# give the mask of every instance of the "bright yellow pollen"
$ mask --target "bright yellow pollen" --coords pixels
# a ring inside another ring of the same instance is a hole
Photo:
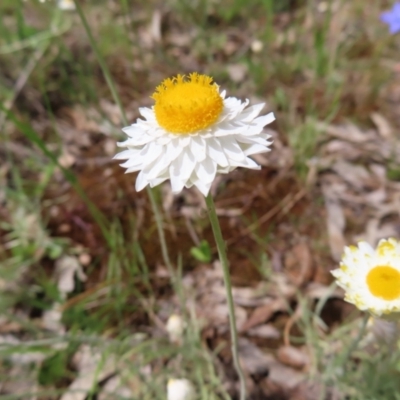
[[[212,125],[219,117],[223,108],[223,100],[219,94],[218,87],[209,76],[196,73],[191,73],[187,79],[184,75],[166,79],[157,87],[152,97],[155,101],[154,110],[158,124],[170,133],[185,134],[191,133],[205,129]]]
[[[367,276],[366,281],[370,291],[374,296],[381,298],[388,301],[396,299],[400,297],[400,272],[396,269],[392,267],[388,266],[378,266],[370,270]]]

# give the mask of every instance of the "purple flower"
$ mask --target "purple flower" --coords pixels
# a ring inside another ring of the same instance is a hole
[[[387,24],[388,24],[389,28],[391,34],[394,34],[400,31],[400,2],[396,2],[391,10],[386,12],[383,12],[380,17],[381,21]]]

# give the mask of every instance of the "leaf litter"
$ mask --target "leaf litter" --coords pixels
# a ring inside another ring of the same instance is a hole
[[[340,313],[326,322],[326,329],[332,329],[351,312],[342,300],[341,289],[330,290],[329,269],[335,267],[344,245],[363,239],[375,244],[380,238],[400,235],[400,185],[394,174],[400,164],[400,146],[393,127],[383,113],[374,111],[368,115],[374,127],[361,128],[349,122],[316,124],[322,135],[315,156],[310,161],[306,187],[294,174],[294,152],[276,130],[267,130],[274,137],[274,151],[266,155],[256,155],[255,160],[264,167],[259,173],[236,171],[230,175],[219,177],[212,189],[230,249],[234,301],[240,338],[240,357],[255,398],[309,399],[318,398],[320,387],[306,380],[311,358],[307,348],[291,343],[290,333],[299,333],[298,323],[303,315],[298,293],[312,303],[325,299],[325,313],[333,315],[334,304],[339,304]],[[45,135],[54,122],[62,140],[61,165],[75,170],[88,196],[96,199],[100,210],[121,219],[133,204],[136,215],[135,238],[141,238],[152,223],[150,211],[143,194],[134,192],[131,176],[125,177],[110,159],[121,122],[120,112],[109,99],[100,100],[100,109],[77,106],[65,106],[56,111],[55,121],[50,121],[41,113],[32,123],[35,129]],[[52,234],[64,234],[84,249],[90,260],[83,262],[74,256],[65,256],[51,263],[52,279],[62,296],[36,319],[37,326],[44,331],[64,335],[69,331],[61,319],[66,304],[79,304],[81,293],[75,293],[77,281],[86,292],[105,282],[107,259],[100,234],[82,203],[59,174],[46,193],[47,199],[68,197],[68,204],[54,205],[49,216]],[[200,322],[203,342],[214,351],[222,343],[228,348],[228,316],[221,271],[218,263],[197,265],[185,257],[183,286],[190,295],[187,305],[194,304],[195,313]],[[75,374],[60,400],[84,400],[92,389],[100,385],[99,399],[112,398],[112,392],[128,398],[140,387],[140,382],[128,382],[114,360],[107,360],[99,369],[99,361],[103,358],[101,350],[82,345],[75,352],[71,360]],[[204,199],[195,192],[185,191],[174,199],[168,185],[163,185],[163,207],[167,214],[166,228],[171,249],[187,255],[200,236],[212,244],[211,229],[199,227],[197,221],[205,216]],[[162,12],[154,12],[150,23],[139,30],[144,48],[154,49],[163,42],[168,43],[187,69],[199,69],[198,59],[187,55],[187,49],[197,33],[192,29],[182,36],[179,24],[163,28],[169,17]],[[36,377],[20,369],[28,363],[41,364],[47,355],[28,353],[10,357],[12,364],[9,375],[13,377],[27,376],[24,389],[18,384],[1,383],[0,394],[36,389]],[[176,296],[162,294],[169,276],[154,249],[154,243],[144,243],[143,251],[149,264],[155,271],[153,282],[166,310],[174,310],[177,306]],[[5,317],[0,324],[0,344],[16,345],[25,343],[24,328]],[[256,54],[260,51],[254,40],[244,41],[240,30],[231,33],[222,53],[224,57],[247,46]],[[255,237],[269,237],[261,251],[269,257],[270,276],[264,277],[254,264],[260,264],[259,260],[251,262],[249,255],[260,250]],[[376,337],[392,340],[394,327],[377,321],[372,324],[368,340],[375,344]],[[244,81],[249,69],[242,63],[229,63],[227,73],[234,82]],[[25,272],[16,278],[0,283],[8,290],[31,283]],[[219,359],[226,385],[233,384],[228,372],[230,360],[221,353]],[[165,315],[154,314],[150,319],[153,331],[161,330]],[[18,159],[26,156],[25,146],[14,142],[11,151]],[[333,37],[336,30],[351,29],[343,26],[338,13],[328,35]],[[139,99],[133,99],[128,106],[128,118],[134,120]],[[33,214],[18,218],[30,226],[35,226],[37,217]],[[93,273],[91,259],[100,260],[98,272]],[[29,320],[29,312],[16,308],[14,312]],[[235,251],[236,243],[249,252],[243,255]],[[329,251],[317,251],[314,241],[325,246]],[[14,245],[3,235],[7,250]],[[255,210],[258,216],[255,222],[250,219]],[[8,221],[2,205],[1,214]],[[118,190],[124,191],[123,197],[117,195]],[[38,261],[42,260],[42,254],[36,254]],[[324,199],[321,206],[315,199]]]
[[[261,224],[267,225],[273,221],[278,224],[276,240],[272,241],[267,249],[274,257],[275,271],[267,281],[244,276],[241,271],[248,269],[250,265],[238,254],[233,254],[232,267],[246,265],[233,270],[235,308],[239,332],[242,338],[241,353],[242,361],[249,376],[249,384],[260,397],[280,393],[283,399],[293,397],[305,384],[310,357],[301,349],[283,341],[284,328],[294,330],[297,319],[291,320],[291,311],[296,305],[298,291],[314,301],[326,296],[329,280],[318,278],[318,269],[321,265],[304,233],[287,224],[287,213],[299,212],[311,203],[307,192],[292,204],[281,202],[272,216],[266,206],[266,217],[260,216]],[[389,141],[395,139],[385,138],[376,130],[370,129],[365,132],[352,125],[321,125],[328,137],[320,146],[319,157],[315,165],[316,170],[315,185],[321,188],[320,194],[324,199],[324,206],[319,212],[325,216],[326,239],[329,246],[331,260],[339,260],[344,243],[352,243],[360,238],[376,241],[390,233],[398,234],[400,227],[398,212],[400,187],[387,178],[387,168],[396,155],[396,143],[382,145],[382,140]],[[185,273],[183,280],[184,287],[190,292],[206,341],[212,349],[220,343],[220,338],[228,339],[228,315],[221,270],[217,262],[211,266],[203,265]],[[224,231],[231,226],[241,227],[239,235],[230,239],[252,246],[251,233],[253,228],[243,227],[240,217],[265,193],[253,191],[253,196],[239,187],[217,200],[217,209],[225,222]],[[94,386],[106,378],[106,382],[102,387],[106,392],[112,388],[125,387],[117,370],[108,367],[100,375],[96,372],[98,355],[91,355],[92,362],[89,367],[76,364],[77,376],[62,399],[83,399]],[[204,204],[200,197],[188,192],[180,196],[182,204],[168,194],[170,189],[165,185],[164,207],[173,222],[178,216],[194,221],[205,213]],[[68,295],[73,292],[76,277],[84,283],[87,266],[81,265],[77,258],[68,256],[57,261],[54,276],[59,291]],[[290,170],[292,164],[291,153],[276,138],[277,145],[272,159],[265,158],[264,176],[281,167],[284,158]],[[63,334],[65,327],[61,324],[62,308],[57,303],[42,315],[42,329]],[[288,178],[278,174],[278,178],[267,183],[266,191],[279,192],[281,183],[286,183]],[[330,294],[328,298],[341,298],[340,289]],[[90,255],[91,242],[84,241]],[[229,359],[221,360],[226,369],[229,364]],[[169,274],[160,274],[158,279],[165,279]],[[73,394],[78,387],[82,394]],[[175,233],[175,240],[179,240],[180,234]],[[294,185],[294,194],[298,193],[298,188]],[[120,393],[127,393],[130,389],[126,388]],[[235,213],[229,210],[242,210]],[[197,236],[196,228],[191,226]]]

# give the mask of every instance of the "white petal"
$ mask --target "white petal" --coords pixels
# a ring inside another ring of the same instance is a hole
[[[136,191],[140,191],[145,188],[148,184],[149,183],[146,178],[142,170],[138,175],[136,181],[135,187]]]
[[[229,165],[228,159],[227,158],[218,140],[213,138],[209,138],[211,139],[207,139],[207,152],[210,157],[219,165],[223,167],[225,167]]]
[[[248,136],[243,135],[239,134],[241,135],[236,135],[235,138],[238,143],[254,144],[256,143],[264,146],[268,146],[273,143],[272,142],[262,137],[262,135],[252,136],[246,137]]]
[[[135,172],[140,171],[142,167],[140,166],[142,165],[137,165],[130,167],[126,169],[125,173],[131,173]]]
[[[169,161],[170,162],[177,158],[180,154],[182,150],[179,146],[179,141],[171,140],[167,145],[165,149],[165,159],[166,157]]]
[[[259,144],[253,144],[247,147],[241,146],[243,151],[246,156],[256,154],[264,153],[270,151],[270,149],[269,148]]]
[[[260,170],[261,168],[262,167],[255,162],[255,161],[248,157],[247,157],[243,166],[243,167],[255,170]]]
[[[192,138],[188,135],[179,135],[178,137],[179,145],[182,149],[183,148],[189,145],[191,141]]]
[[[206,141],[200,136],[193,136],[190,145],[190,150],[194,157],[195,157],[196,161],[201,162],[206,158],[207,154],[207,148]]]
[[[236,170],[236,166],[231,166],[223,167],[217,166],[217,173],[224,174],[226,174],[234,170],[235,168]]]
[[[241,120],[243,121],[250,122],[256,117],[257,117],[265,105],[265,103],[259,103],[261,104],[254,105],[247,108],[241,115]]]
[[[113,158],[113,159],[120,160],[127,159],[134,155],[135,153],[135,151],[131,149],[128,149],[116,154]]]
[[[244,127],[239,125],[233,120],[231,121],[225,121],[218,125],[218,129],[216,131],[215,129],[214,137],[222,137],[235,135],[240,134],[245,132],[248,128],[247,126]]]
[[[265,126],[271,123],[276,119],[274,115],[274,113],[270,113],[264,116],[257,117],[253,122],[258,124],[259,125]]]
[[[198,176],[193,176],[193,177],[191,180],[191,184],[196,186],[202,194],[206,197],[208,194],[210,190],[212,183],[213,182],[205,182],[197,177]]]
[[[182,157],[178,157],[178,159],[174,161],[175,162],[171,164],[169,168],[170,179],[172,191],[174,193],[178,193],[182,190],[185,185],[185,181],[182,177],[177,170],[178,167],[174,164],[178,162],[181,158]]]
[[[171,142],[172,139],[167,135],[163,136],[161,136],[155,139],[156,143],[159,145],[166,145]]]
[[[139,110],[140,114],[148,120],[148,121],[152,121],[156,120],[154,110],[147,107],[140,107]]]
[[[375,250],[373,248],[369,243],[365,242],[359,242],[358,244],[358,248],[364,253],[371,255],[371,256],[375,254]]]
[[[245,107],[249,104],[249,100],[247,98],[246,101],[242,103],[239,99],[232,97],[228,97],[228,98],[224,100],[224,107],[223,114],[228,115],[228,118],[233,118],[235,117],[242,112]]]
[[[204,161],[196,165],[195,169],[198,179],[206,183],[211,183],[215,178],[217,168],[216,163],[209,159],[207,159]]]
[[[146,164],[149,164],[160,157],[163,153],[164,147],[159,145],[155,142],[151,142],[142,149],[140,153],[140,157],[141,155]]]
[[[157,186],[159,185],[168,179],[169,179],[169,176],[161,176],[163,177],[159,177],[150,181],[150,185],[152,188]]]
[[[238,167],[240,167],[258,170],[262,168],[256,163],[256,162],[251,159],[247,157],[240,161],[232,160],[230,162],[230,168],[228,172]]]
[[[139,155],[138,155],[128,159],[125,163],[120,164],[121,166],[125,168],[129,168],[137,166],[139,166],[139,167],[143,165],[143,158]]]
[[[170,167],[170,171],[171,179],[173,178],[179,179],[184,182],[188,180],[192,173],[195,167],[196,162],[193,156],[190,152],[186,151],[182,151],[179,157],[171,163]]]
[[[149,181],[153,180],[162,175],[168,170],[170,164],[169,160],[165,157],[159,157],[158,159],[154,160],[152,164],[147,164],[142,170],[146,177]]]
[[[219,138],[219,140],[224,152],[229,160],[234,160],[239,161],[244,160],[245,156],[240,147],[234,138],[235,137],[221,137],[223,138]]]

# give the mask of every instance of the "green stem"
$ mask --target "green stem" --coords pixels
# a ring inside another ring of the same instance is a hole
[[[223,274],[228,306],[231,338],[232,346],[231,348],[234,366],[239,377],[240,389],[240,400],[246,400],[246,390],[244,374],[241,368],[240,363],[238,349],[238,336],[237,332],[233,298],[232,293],[232,288],[229,269],[229,265],[227,256],[225,243],[222,236],[221,230],[216,212],[215,205],[212,197],[210,194],[206,197],[206,201],[209,217],[217,247],[219,256],[223,271]]]
[[[79,0],[74,0],[76,8],[88,37],[91,46],[99,63],[114,100],[119,107],[124,125],[128,125],[128,121],[121,101],[109,70],[104,59],[97,46],[85,16],[79,3]],[[166,266],[170,274],[172,282],[174,280],[173,267],[168,254],[168,250],[162,224],[162,218],[151,188],[147,186],[146,190],[150,200],[152,208],[156,221],[160,243],[161,244],[163,259]]]
[[[173,267],[169,257],[168,250],[164,233],[163,227],[163,223],[161,214],[157,205],[153,190],[147,187],[147,189],[151,204],[152,208],[155,218],[159,237],[160,241],[163,258],[171,278],[173,284],[175,284],[174,273]]]
[[[359,343],[364,335],[370,315],[367,313],[365,313],[363,319],[362,324],[359,331],[357,335],[352,342],[345,353],[340,361],[340,365],[344,367],[348,362],[353,352],[357,347]]]

